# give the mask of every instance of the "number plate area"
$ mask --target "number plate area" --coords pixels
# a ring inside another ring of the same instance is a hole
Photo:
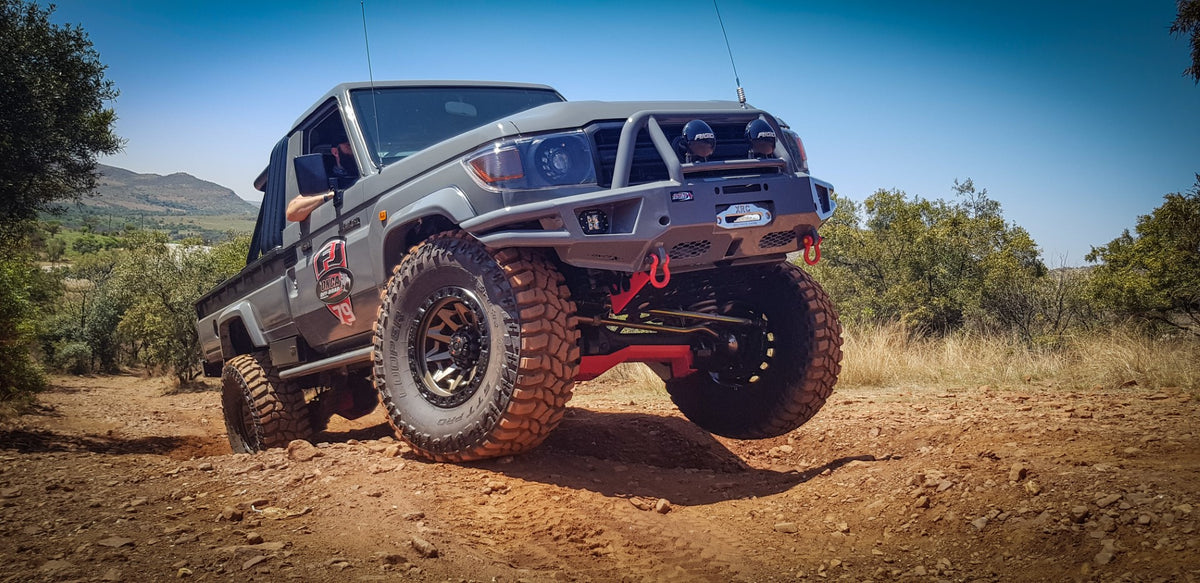
[[[754,203],[741,203],[730,205],[723,209],[719,209],[716,216],[716,222],[719,227],[730,229],[757,227],[769,224],[773,218],[771,210]]]

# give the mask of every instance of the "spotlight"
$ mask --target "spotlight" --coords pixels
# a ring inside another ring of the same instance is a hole
[[[695,159],[705,160],[715,152],[716,142],[715,133],[709,125],[701,120],[691,120],[683,127],[683,142],[687,152],[687,162],[691,162]]]
[[[746,138],[750,145],[750,151],[747,157],[754,158],[766,158],[773,157],[776,143],[776,135],[769,123],[762,119],[756,119],[747,124],[745,132]]]

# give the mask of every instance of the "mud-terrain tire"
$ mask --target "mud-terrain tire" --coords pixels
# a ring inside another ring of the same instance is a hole
[[[757,344],[757,350],[745,350],[740,373],[704,370],[666,383],[667,391],[681,412],[692,422],[711,433],[736,439],[758,439],[778,436],[797,428],[815,415],[830,395],[840,372],[841,350],[841,328],[836,311],[824,290],[802,269],[788,262],[771,267],[750,269],[738,275],[736,285],[713,286],[711,299],[725,314],[765,320],[762,342]],[[742,341],[747,346],[757,343]]]
[[[226,363],[223,370],[223,392],[222,403],[229,442],[234,453],[252,453],[275,447],[285,447],[293,440],[308,440],[312,436],[309,414],[303,391],[293,385],[281,381],[266,355],[247,355],[235,356]]]
[[[383,294],[374,331],[373,370],[375,384],[394,430],[421,456],[436,461],[466,461],[522,453],[540,444],[562,419],[579,366],[578,332],[572,323],[576,309],[560,272],[541,253],[518,249],[492,250],[463,232],[437,234],[418,245],[396,266]]]

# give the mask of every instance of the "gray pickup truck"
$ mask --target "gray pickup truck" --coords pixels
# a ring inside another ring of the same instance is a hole
[[[463,461],[519,453],[537,446],[561,420],[575,384],[623,362],[645,362],[663,378],[670,396],[685,416],[708,432],[744,440],[785,434],[810,419],[829,397],[841,368],[841,331],[836,312],[821,286],[786,257],[797,250],[811,263],[820,258],[818,228],[834,211],[830,185],[810,176],[801,139],[775,116],[736,102],[569,102],[548,86],[512,83],[438,81],[339,84],[308,110],[272,151],[268,166],[254,184],[264,195],[245,270],[197,301],[196,308],[206,375],[223,377],[223,407],[231,447],[249,453],[313,436],[335,415],[357,419],[382,404],[397,434],[428,460]],[[325,201],[302,220],[287,221],[284,209],[297,196],[318,196]]]

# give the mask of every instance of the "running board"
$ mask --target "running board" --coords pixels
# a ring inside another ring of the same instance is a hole
[[[324,359],[281,371],[278,376],[282,380],[288,380],[364,362],[370,362],[373,348],[369,346],[341,354],[330,358]]]

